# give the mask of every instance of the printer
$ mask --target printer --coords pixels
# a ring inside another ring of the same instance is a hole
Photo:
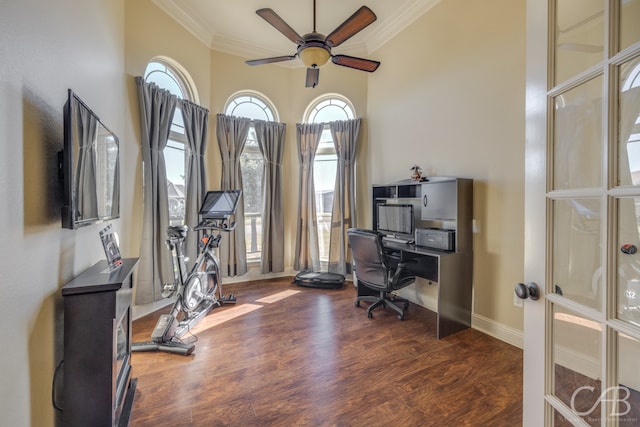
[[[430,248],[447,251],[455,251],[455,231],[453,230],[438,229],[432,228],[415,229],[415,244],[418,246]]]

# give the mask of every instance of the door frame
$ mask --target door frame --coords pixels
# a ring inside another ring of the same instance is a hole
[[[535,427],[545,425],[545,376],[540,374],[545,372],[546,357],[540,357],[540,353],[547,347],[545,290],[547,257],[546,220],[548,213],[546,203],[540,203],[539,194],[546,194],[547,184],[548,97],[548,33],[547,29],[549,13],[548,1],[527,0],[526,9],[526,66],[525,121],[525,215],[524,276],[527,280],[538,284],[541,298],[536,301],[530,299],[524,300],[523,379],[523,427]]]

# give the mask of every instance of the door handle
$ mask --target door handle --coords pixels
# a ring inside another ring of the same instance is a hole
[[[637,247],[636,245],[627,243],[628,244],[623,244],[620,249],[622,253],[632,255],[637,253]]]
[[[515,288],[515,292],[518,297],[522,299],[526,299],[529,298],[534,301],[539,299],[540,293],[538,285],[534,282],[529,282],[526,284],[520,283],[516,284]]]

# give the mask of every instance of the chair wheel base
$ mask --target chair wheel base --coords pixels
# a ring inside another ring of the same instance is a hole
[[[405,313],[410,304],[407,300],[395,297],[388,298],[383,294],[379,297],[374,297],[366,296],[357,298],[354,302],[355,307],[360,307],[361,300],[373,303],[367,307],[367,318],[373,318],[373,310],[379,307],[384,309],[389,308],[397,313],[397,318],[402,321],[405,319]]]

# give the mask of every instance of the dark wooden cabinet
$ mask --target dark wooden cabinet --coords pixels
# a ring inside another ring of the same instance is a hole
[[[110,271],[105,260],[101,261],[78,276],[61,289],[64,300],[64,393],[63,421],[65,426],[127,426],[135,393],[136,379],[132,379],[131,358],[131,330],[133,274],[138,258],[126,258],[118,269]]]
[[[372,222],[374,229],[378,221],[378,206],[387,203],[412,205],[416,229],[414,242],[406,244],[385,241],[385,249],[399,257],[403,261],[412,261],[406,268],[419,277],[426,279],[429,284],[438,283],[437,300],[437,337],[442,338],[471,326],[473,282],[473,179],[449,177],[429,177],[427,181],[418,182],[407,180],[386,185],[373,185],[372,190]],[[444,248],[428,243],[431,233],[437,233],[433,236],[443,236],[443,230],[448,238],[453,232],[453,248]]]

